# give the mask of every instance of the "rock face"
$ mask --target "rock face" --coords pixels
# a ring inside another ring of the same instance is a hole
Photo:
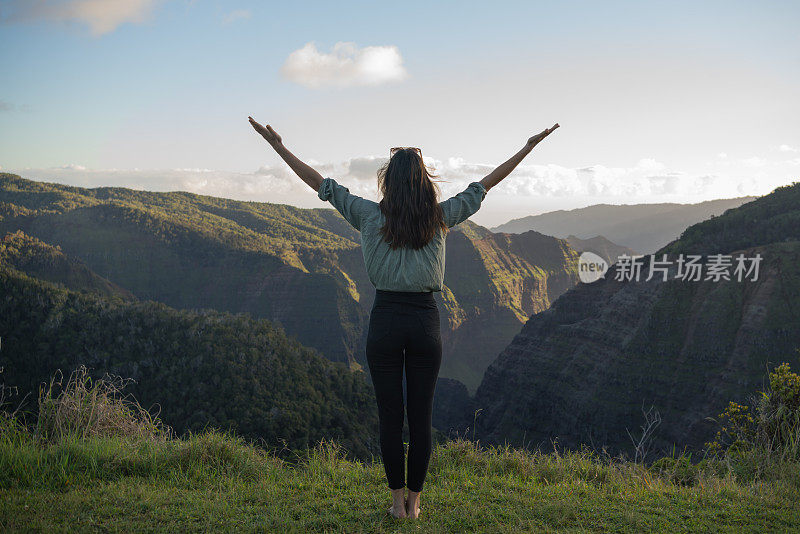
[[[476,431],[482,441],[549,448],[556,437],[560,445],[574,447],[584,444],[613,452],[633,452],[631,436],[638,437],[645,420],[642,412],[653,407],[661,416],[651,450],[665,452],[674,444],[697,449],[714,434],[708,417],[716,417],[730,401],[743,402],[763,385],[768,370],[786,360],[796,367],[800,359],[796,350],[800,345],[800,186],[795,184],[687,229],[679,239],[658,252],[674,261],[680,254],[702,254],[705,262],[710,254],[743,254],[747,258],[762,256],[758,281],[684,281],[676,278],[674,265],[666,282],[657,276],[647,282],[647,261],[640,281],[616,281],[619,266],[613,266],[604,279],[575,287],[560,297],[549,309],[531,317],[512,342],[489,367],[475,397],[474,409],[481,409]]]
[[[277,323],[304,345],[315,348],[330,360],[346,362],[355,368],[366,365],[364,351],[369,313],[375,295],[363,264],[359,235],[333,208],[302,209],[284,205],[235,201],[180,192],[158,193],[120,188],[81,188],[27,180],[15,175],[0,173],[0,236],[19,230],[61,250],[64,255],[84,264],[96,274],[141,299],[156,300],[178,309],[208,308],[245,313]],[[467,220],[448,233],[445,290],[435,296],[440,306],[445,346],[441,375],[458,379],[474,392],[485,369],[532,314],[547,309],[552,301],[577,282],[576,253],[565,241],[533,232],[518,234],[495,234]]]
[[[470,222],[449,234],[446,242],[447,260],[445,280],[446,290],[435,296],[440,308],[443,340],[445,349],[440,376],[455,378],[464,383],[471,393],[476,389],[486,368],[519,330],[529,316],[547,308],[552,301],[576,283],[577,254],[563,241],[531,231],[521,234],[495,234]]]

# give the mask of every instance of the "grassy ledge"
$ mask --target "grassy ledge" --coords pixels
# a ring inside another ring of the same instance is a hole
[[[28,423],[22,414],[0,410],[0,531],[181,531],[380,532],[785,532],[800,531],[800,476],[796,403],[800,403],[800,378],[783,365],[771,375],[771,391],[760,397],[753,417],[741,405],[732,406],[723,418],[727,421],[715,444],[724,451],[694,463],[687,454],[662,458],[651,464],[606,456],[587,450],[544,453],[505,447],[486,447],[460,438],[435,446],[424,490],[420,520],[395,520],[386,514],[390,501],[382,465],[378,459],[366,462],[348,460],[347,452],[335,441],[320,441],[314,447],[293,451],[268,451],[235,435],[214,430],[177,437],[161,421],[141,409],[134,399],[122,395],[120,382],[91,381],[80,368],[57,394],[51,384],[40,390],[35,423]]]
[[[722,475],[699,471],[688,481],[667,472],[656,473],[639,463],[606,461],[588,452],[538,454],[507,448],[481,449],[470,441],[454,440],[435,448],[423,497],[423,512],[417,522],[394,520],[385,514],[390,500],[380,462],[349,462],[336,442],[322,442],[291,462],[278,458],[229,434],[210,432],[181,439],[134,441],[123,438],[66,438],[49,446],[37,443],[23,432],[5,432],[0,449],[0,524],[4,531],[141,530],[185,531],[190,530],[380,532],[398,531],[457,532],[468,531],[501,532],[535,531],[598,532],[686,531],[783,532],[800,530],[800,508],[797,503],[800,480],[797,464],[775,465],[757,481],[741,482],[731,470]]]

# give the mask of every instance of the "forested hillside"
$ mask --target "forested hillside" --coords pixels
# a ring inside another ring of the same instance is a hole
[[[111,297],[117,296],[126,300],[136,300],[135,296],[125,289],[99,276],[77,259],[66,257],[58,247],[53,247],[21,231],[17,231],[0,237],[0,263],[12,267],[33,277],[50,282],[78,291],[85,291]]]
[[[365,365],[364,350],[368,317],[374,294],[364,268],[358,233],[326,202],[318,209],[301,209],[286,205],[236,201],[181,192],[158,193],[120,188],[83,188],[32,181],[10,174],[0,174],[0,236],[20,230],[59,251],[73,262],[79,262],[105,280],[141,299],[157,300],[178,309],[209,308],[235,313],[247,312],[280,325],[290,335],[334,361],[346,362],[354,368]],[[547,308],[553,300],[576,283],[576,252],[564,241],[532,232],[521,234],[495,234],[467,220],[448,234],[446,289],[436,297],[441,309],[445,353],[441,375],[463,381],[473,392],[489,364],[531,315]]]
[[[187,430],[199,431],[207,427],[234,429],[239,435],[261,440],[270,447],[304,448],[323,438],[337,438],[353,456],[363,458],[379,453],[377,442],[377,413],[372,389],[361,372],[353,372],[341,363],[330,362],[313,349],[306,348],[267,321],[254,319],[248,315],[209,310],[181,311],[156,302],[124,300],[121,296],[100,296],[92,292],[81,293],[32,278],[15,269],[0,254],[0,360],[4,384],[17,386],[22,393],[31,391],[35,400],[39,385],[59,369],[66,373],[82,364],[88,366],[97,378],[107,373],[137,380],[128,389],[144,405],[181,433]]]

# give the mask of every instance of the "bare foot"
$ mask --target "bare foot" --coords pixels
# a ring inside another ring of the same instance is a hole
[[[399,508],[401,507],[395,507],[395,505],[389,506],[388,512],[391,516],[397,519],[403,518],[407,518],[407,515],[405,507]]]
[[[417,519],[421,513],[422,509],[419,505],[419,499],[412,505],[409,504],[408,499],[406,502],[406,517],[413,519]]]

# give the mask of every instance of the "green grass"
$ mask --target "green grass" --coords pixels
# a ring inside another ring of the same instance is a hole
[[[743,479],[730,470],[697,470],[686,485],[675,483],[669,473],[659,474],[641,465],[601,458],[588,452],[538,454],[507,448],[481,449],[467,440],[452,441],[435,448],[422,498],[422,513],[418,521],[392,519],[385,513],[391,501],[380,462],[349,462],[336,442],[321,442],[315,448],[283,458],[228,435],[212,432],[180,439],[131,440],[117,437],[65,438],[49,443],[33,437],[28,431],[6,427],[0,440],[0,531],[186,531],[193,530],[308,532],[520,532],[632,532],[655,531],[682,532],[800,532],[800,471],[797,464],[775,465],[757,478]]]
[[[583,450],[544,454],[505,447],[484,448],[463,438],[438,444],[433,452],[419,520],[395,520],[387,514],[390,498],[380,461],[356,462],[338,442],[321,440],[313,448],[266,450],[234,435],[213,430],[180,438],[123,392],[124,383],[105,379],[91,381],[81,366],[57,394],[53,387],[40,388],[35,426],[22,424],[28,416],[0,410],[0,530],[5,531],[140,531],[417,532],[653,532],[800,532],[800,468],[796,455],[779,448],[744,447],[694,463],[687,454],[671,455],[648,466]],[[770,378],[772,403],[794,407],[800,379],[783,365]],[[0,384],[0,407],[9,405],[5,398],[12,390]]]

